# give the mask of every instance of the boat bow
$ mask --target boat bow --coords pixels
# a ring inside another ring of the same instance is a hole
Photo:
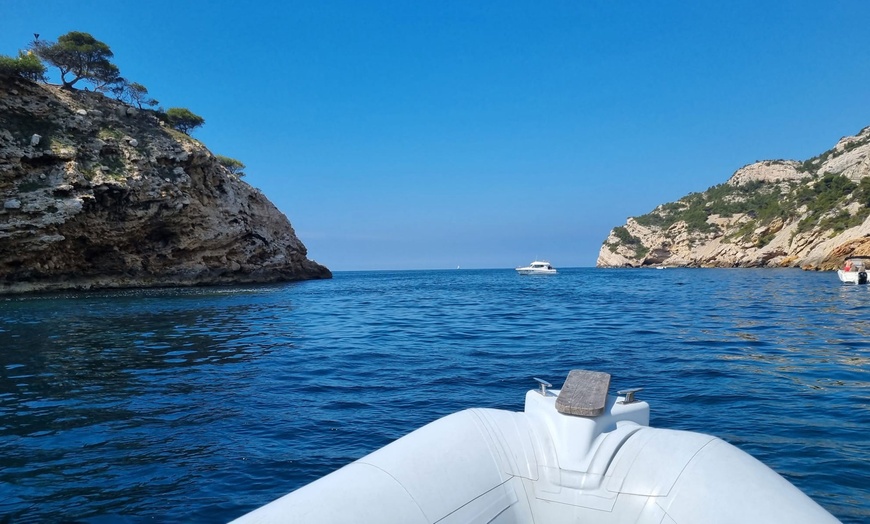
[[[236,523],[514,523],[698,523],[836,523],[835,518],[780,475],[739,449],[711,435],[649,427],[649,404],[632,399],[635,389],[622,396],[587,394],[583,390],[602,373],[582,372],[573,383],[571,374],[561,390],[542,389],[526,392],[524,412],[479,408],[462,411],[432,422],[363,458],[238,519]],[[600,415],[583,416],[566,413],[573,410],[600,409]]]

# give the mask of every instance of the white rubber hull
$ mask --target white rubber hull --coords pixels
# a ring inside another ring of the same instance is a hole
[[[861,283],[866,284],[867,282],[867,276],[866,272],[859,272],[851,271],[849,272],[841,270],[838,270],[838,275],[841,282],[857,284]],[[863,278],[861,276],[863,273]]]
[[[738,448],[709,435],[647,427],[650,407],[645,403],[619,404],[616,397],[609,397],[605,414],[589,418],[559,414],[553,406],[557,391],[548,391],[546,397],[535,391],[527,393],[524,413],[487,409],[471,409],[442,418],[343,468],[236,520],[240,523],[278,523],[465,524],[472,523],[533,524],[606,523],[611,524],[768,523],[817,524],[838,522],[835,518],[781,476]]]

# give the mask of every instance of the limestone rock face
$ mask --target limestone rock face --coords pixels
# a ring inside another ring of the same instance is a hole
[[[137,287],[271,282],[332,277],[328,269],[306,258],[308,252],[296,235],[289,221],[262,193],[228,172],[200,142],[161,124],[153,111],[141,111],[98,93],[64,90],[54,86],[0,78],[0,208],[0,293],[112,287]]]
[[[800,171],[801,163],[794,161],[762,161],[744,167],[735,172],[728,181],[729,184],[736,185],[744,184],[750,181],[759,181],[772,183],[787,180],[799,180],[811,176],[809,173]]]
[[[699,194],[692,194],[676,202],[662,205],[646,215],[629,218],[625,225],[614,228],[602,244],[597,261],[599,267],[681,266],[696,267],[801,267],[807,269],[837,269],[845,257],[870,255],[870,126],[858,134],[841,139],[833,149],[804,162],[782,160],[757,162],[737,170],[726,183]]]

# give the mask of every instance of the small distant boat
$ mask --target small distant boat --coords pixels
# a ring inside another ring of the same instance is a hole
[[[547,261],[533,261],[527,266],[521,267],[517,267],[516,270],[520,275],[556,274],[557,270]]]
[[[845,264],[844,269],[838,270],[838,275],[841,282],[857,284],[868,284],[868,279],[865,258],[851,257],[847,257]]]

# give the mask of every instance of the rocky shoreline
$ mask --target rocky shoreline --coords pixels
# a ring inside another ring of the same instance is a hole
[[[307,258],[307,252],[288,219],[262,193],[228,171],[202,143],[161,123],[155,111],[137,109],[96,92],[76,91],[20,79],[0,78],[0,294],[73,289],[180,286],[270,282],[331,278],[329,269]]]
[[[810,270],[829,270],[841,267],[846,256],[870,256],[870,126],[854,136],[844,137],[830,150],[804,162],[789,160],[769,160],[748,165],[736,171],[726,183],[699,194],[691,194],[676,202],[661,205],[647,215],[628,218],[626,223],[611,230],[601,247],[597,261],[597,267],[635,267],[658,266],[691,267],[798,267]]]

